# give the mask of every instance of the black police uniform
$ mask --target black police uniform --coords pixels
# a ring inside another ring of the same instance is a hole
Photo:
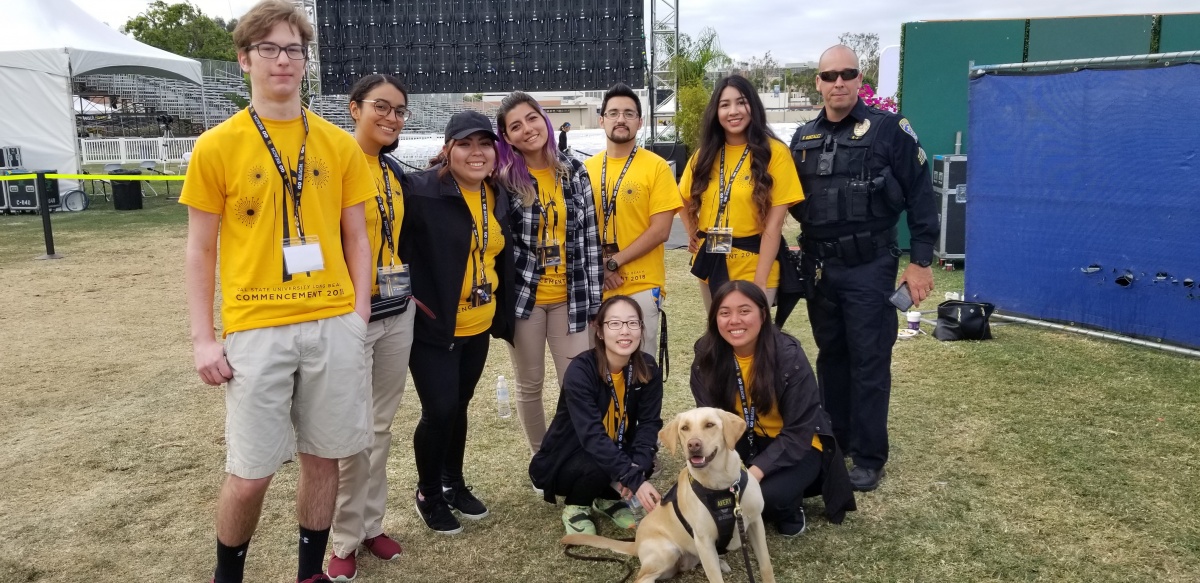
[[[829,122],[823,109],[815,119],[797,129],[790,145],[806,197],[789,211],[801,224],[802,266],[809,283],[807,307],[819,353],[817,361],[818,382],[839,443],[850,453],[857,467],[880,470],[888,459],[887,419],[891,385],[890,364],[898,327],[897,311],[888,300],[895,287],[899,253],[896,243],[896,224],[902,211],[908,210],[912,262],[929,266],[938,229],[936,204],[925,155],[909,122],[899,115],[866,106],[860,99],[844,120]]]

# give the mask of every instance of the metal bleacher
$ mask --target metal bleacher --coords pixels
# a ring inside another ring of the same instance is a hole
[[[200,87],[188,82],[138,75],[89,75],[74,78],[87,90],[115,97],[118,110],[130,113],[164,113],[201,127],[212,127],[241,110],[241,105],[230,99],[231,94],[248,102],[249,94],[239,66],[233,62],[200,60],[205,84]],[[409,106],[414,114],[406,125],[406,133],[441,133],[453,113],[475,108],[492,117],[496,107],[480,102],[463,102],[463,94],[410,95]],[[315,95],[308,106],[312,111],[348,131],[353,129],[353,122],[348,112],[348,95]]]

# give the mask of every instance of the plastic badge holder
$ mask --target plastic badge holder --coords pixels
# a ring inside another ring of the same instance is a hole
[[[539,245],[538,250],[539,267],[543,268],[560,266],[562,264],[561,249],[558,239],[551,239]]]
[[[728,227],[713,227],[707,231],[706,242],[706,248],[707,252],[712,253],[727,254],[731,252],[733,247],[732,242],[732,228]]]
[[[412,292],[411,287],[411,278],[407,265],[403,264],[398,264],[380,267],[378,271],[378,281],[381,298],[400,298],[410,296]]]
[[[608,243],[602,245],[602,254],[605,260],[611,257],[620,251],[619,245],[616,243]]]
[[[286,272],[290,275],[308,272],[320,271],[324,269],[323,258],[319,241],[317,236],[308,236],[303,239],[297,238],[288,238],[283,240],[283,248]]]
[[[470,303],[471,307],[479,307],[487,304],[492,301],[492,294],[493,286],[489,281],[488,283],[480,284],[473,287],[470,294]]]

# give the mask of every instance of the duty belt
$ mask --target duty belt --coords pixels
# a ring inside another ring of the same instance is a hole
[[[842,259],[846,264],[851,266],[866,262],[876,257],[880,250],[888,249],[894,246],[896,237],[896,230],[892,228],[887,230],[874,233],[866,231],[843,236],[833,239],[813,239],[801,236],[800,242],[804,253],[809,254],[820,260],[826,260],[836,258]]]

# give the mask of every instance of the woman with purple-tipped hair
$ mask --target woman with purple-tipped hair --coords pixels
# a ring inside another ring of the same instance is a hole
[[[512,228],[514,235],[516,316],[512,354],[516,384],[516,409],[533,454],[539,450],[546,428],[542,391],[545,374],[545,349],[549,344],[560,386],[570,360],[591,346],[587,325],[600,306],[603,280],[600,243],[590,179],[582,162],[557,151],[551,122],[539,104],[528,94],[517,91],[504,98],[497,115],[499,135],[496,178],[512,195]]]

